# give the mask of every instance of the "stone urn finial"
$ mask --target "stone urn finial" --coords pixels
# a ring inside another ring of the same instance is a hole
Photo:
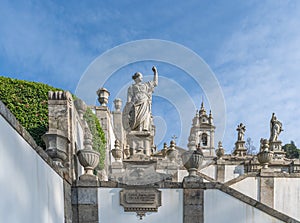
[[[116,98],[114,101],[114,103],[115,111],[116,111],[120,112],[121,110],[122,104],[122,100],[120,98]]]
[[[166,154],[168,158],[169,158],[171,162],[175,162],[176,158],[177,158],[178,152],[176,148],[175,147],[176,145],[174,140],[171,140],[169,149],[166,151]]]
[[[115,142],[114,149],[111,150],[112,154],[116,161],[121,162],[122,156],[122,150],[120,148],[120,144],[119,140],[116,139]]]
[[[222,143],[220,140],[218,143],[218,148],[216,152],[216,154],[218,158],[218,159],[222,159],[223,155],[224,157],[225,152],[224,147],[223,149]]]
[[[53,160],[58,166],[63,167],[63,162],[67,159],[67,155],[68,143],[70,142],[65,132],[61,130],[52,128],[50,128],[48,132],[45,133],[42,137],[42,138],[46,145],[46,152]]]
[[[80,164],[84,167],[85,173],[85,174],[89,175],[93,175],[93,171],[97,166],[99,162],[99,160],[100,154],[92,149],[92,134],[91,134],[89,129],[86,124],[84,136],[84,149],[80,150],[78,150],[76,154],[77,154]]]
[[[269,164],[273,157],[273,152],[269,150],[269,141],[266,139],[261,139],[260,141],[261,145],[260,147],[260,151],[257,155],[257,156],[259,163],[263,166],[263,170],[264,169],[268,168],[268,164]]]
[[[98,98],[99,103],[103,106],[107,106],[109,95],[110,97],[110,94],[108,90],[104,88],[100,88],[97,92]]]
[[[191,150],[184,152],[181,156],[184,167],[188,170],[189,174],[189,176],[197,176],[197,172],[199,168],[203,161],[203,154],[201,148],[197,148],[197,150]]]
[[[74,100],[74,104],[77,111],[81,119],[83,119],[84,113],[86,112],[87,108],[87,106],[84,101],[78,98]]]
[[[130,149],[129,145],[126,145],[124,149],[124,154],[126,157],[127,158],[131,157],[130,156]]]

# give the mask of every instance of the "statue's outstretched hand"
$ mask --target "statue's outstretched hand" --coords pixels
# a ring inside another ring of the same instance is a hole
[[[155,74],[157,72],[157,68],[154,66],[153,65],[152,70]]]

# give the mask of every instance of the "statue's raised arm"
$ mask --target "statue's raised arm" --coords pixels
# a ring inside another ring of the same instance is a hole
[[[158,84],[158,74],[157,69],[154,65],[152,68],[153,73],[154,71],[153,83],[154,81],[154,86],[157,86]]]

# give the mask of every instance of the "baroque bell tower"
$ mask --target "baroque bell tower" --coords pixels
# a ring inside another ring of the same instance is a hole
[[[195,117],[193,119],[192,127],[191,127],[188,146],[189,150],[195,150],[198,145],[200,145],[203,152],[204,157],[215,157],[214,138],[215,127],[213,123],[213,117],[211,111],[210,112],[208,116],[202,100],[200,111],[197,110],[196,113]]]

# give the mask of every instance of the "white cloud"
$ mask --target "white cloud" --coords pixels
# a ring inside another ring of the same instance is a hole
[[[240,29],[233,33],[231,37],[225,42],[221,51],[216,61],[216,74],[219,78],[224,91],[227,108],[227,128],[224,143],[230,151],[236,138],[235,128],[239,122],[243,122],[247,127],[246,137],[251,137],[258,148],[260,137],[269,138],[269,121],[273,111],[277,114],[278,119],[282,121],[285,130],[280,137],[285,144],[291,140],[300,143],[300,136],[298,133],[300,110],[299,92],[297,90],[300,85],[300,68],[299,64],[300,58],[300,22],[299,18],[300,14],[300,4],[282,2],[278,5],[276,1],[272,1],[260,8],[257,7],[254,13],[250,15],[243,21]]]

